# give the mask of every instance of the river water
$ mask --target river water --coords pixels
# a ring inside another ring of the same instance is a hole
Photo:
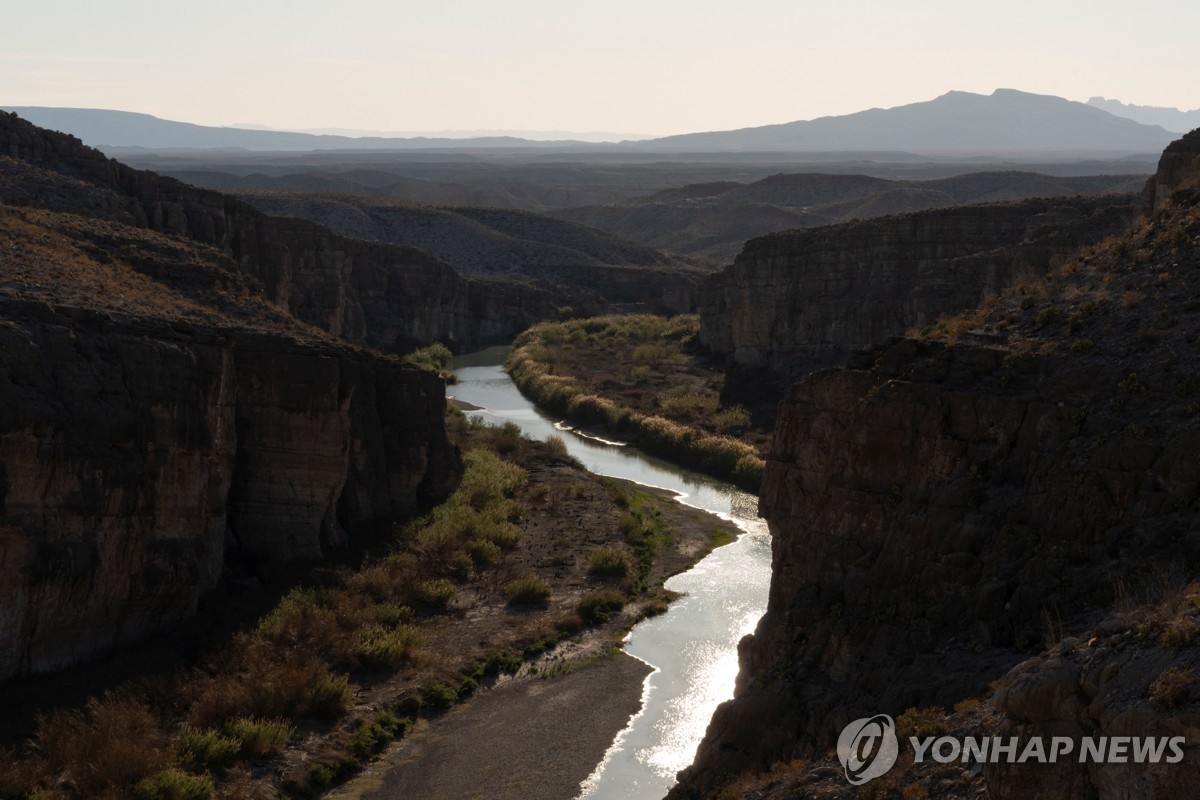
[[[580,788],[581,800],[658,800],[674,785],[676,773],[691,763],[716,705],[732,697],[737,670],[737,642],[753,630],[766,606],[770,577],[770,543],[765,524],[756,517],[757,498],[731,485],[645,455],[635,448],[609,443],[574,432],[539,411],[521,395],[502,367],[508,348],[499,347],[456,358],[454,368],[460,382],[447,390],[453,397],[481,408],[468,413],[490,422],[515,421],[529,437],[540,439],[556,434],[566,442],[568,451],[593,472],[675,491],[680,501],[731,520],[744,531],[735,543],[719,548],[689,571],[669,579],[666,587],[687,595],[671,604],[669,612],[636,625],[626,640],[625,651],[654,667],[643,690],[643,708],[617,737],[602,762]]]

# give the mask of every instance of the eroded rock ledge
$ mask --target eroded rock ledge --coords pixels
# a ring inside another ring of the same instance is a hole
[[[699,303],[701,344],[739,368],[762,369],[794,381],[810,370],[839,364],[851,350],[876,344],[916,326],[927,326],[943,315],[972,309],[989,293],[996,293],[1020,278],[1036,279],[1079,247],[1125,231],[1140,210],[1142,201],[1134,195],[1096,198],[1056,198],[949,208],[770,235],[749,241],[732,266],[703,283]]]

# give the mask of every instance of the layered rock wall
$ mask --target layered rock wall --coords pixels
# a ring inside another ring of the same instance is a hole
[[[218,584],[229,549],[239,556],[280,561],[317,558],[360,525],[399,518],[448,491],[459,467],[443,428],[444,392],[440,379],[390,359],[334,345],[320,345],[273,334],[176,328],[157,320],[116,319],[102,313],[8,300],[0,309],[0,352],[4,354],[0,395],[0,678],[59,668],[173,624],[193,614],[199,598]]]
[[[914,327],[931,324],[942,316],[976,307],[986,294],[997,292],[1022,277],[1036,278],[1077,248],[1123,231],[1137,214],[1141,202],[1133,195],[1086,199],[1050,199],[950,208],[765,236],[748,242],[734,264],[702,285],[699,303],[701,344],[741,368],[764,369],[792,380],[811,370],[839,363],[851,350],[876,344]]]

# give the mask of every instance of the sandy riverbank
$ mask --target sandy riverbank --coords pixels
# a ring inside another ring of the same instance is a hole
[[[643,685],[651,667],[624,653],[594,659],[574,669],[549,677],[534,675],[508,681],[451,710],[444,716],[425,724],[391,748],[381,761],[330,797],[345,800],[569,800],[578,794],[580,783],[592,773],[617,734],[641,707]]]

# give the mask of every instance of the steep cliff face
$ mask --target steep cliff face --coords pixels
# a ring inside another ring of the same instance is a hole
[[[553,315],[555,307],[570,303],[570,294],[528,282],[466,280],[445,263],[413,248],[342,238],[321,225],[298,219],[271,218],[234,197],[193,187],[110,160],[71,137],[39,129],[10,114],[0,112],[0,153],[9,157],[0,167],[0,199],[6,203],[92,215],[177,236],[218,248],[237,268],[260,281],[266,298],[287,308],[297,318],[345,339],[386,351],[404,350],[440,339],[466,348],[506,340],[536,321]]]
[[[827,750],[847,721],[881,712],[896,715],[911,706],[944,705],[985,693],[987,683],[1042,646],[1048,627],[1079,633],[1112,610],[1120,595],[1200,571],[1200,389],[1195,331],[1200,330],[1200,210],[1195,193],[1178,193],[1159,215],[1125,238],[1082,251],[1038,282],[1011,289],[978,313],[939,329],[954,332],[932,341],[902,339],[854,354],[845,368],[812,373],[795,385],[780,408],[760,504],[773,532],[773,580],[768,610],[754,635],[743,642],[736,698],[718,710],[696,759],[672,797],[710,796],[731,774]],[[1140,736],[1191,724],[1146,720],[1150,703],[1125,720],[1103,712],[1102,685],[1122,660],[1066,673],[1055,663],[1036,662],[995,703],[1017,729],[1127,733],[1131,724],[1154,723]],[[1171,797],[1187,784],[1160,772],[1149,778],[1083,770],[1073,784],[1051,769],[988,772],[988,793],[997,797],[1106,796]],[[1121,785],[1138,786],[1133,795],[1120,795]]]
[[[1200,128],[1189,133],[1166,148],[1161,158],[1157,172],[1147,183],[1143,194],[1146,213],[1152,213],[1165,208],[1170,204],[1172,195],[1176,191],[1186,188],[1196,188],[1200,180]]]
[[[281,561],[318,558],[360,526],[401,518],[448,491],[459,468],[443,427],[444,387],[437,377],[343,342],[298,322],[257,295],[258,285],[234,269],[220,251],[102,219],[0,205],[0,678],[55,669],[171,625],[193,613],[200,597],[217,585],[228,558]]]
[[[1037,277],[1078,247],[1125,230],[1139,209],[1139,201],[1131,195],[1088,199],[1062,198],[951,208],[772,235],[749,241],[733,265],[701,286],[701,344],[740,367],[759,368],[794,379],[810,370],[839,363],[851,349],[873,345],[916,326],[928,325],[941,316],[975,307],[986,294],[997,292],[1021,277]]]

